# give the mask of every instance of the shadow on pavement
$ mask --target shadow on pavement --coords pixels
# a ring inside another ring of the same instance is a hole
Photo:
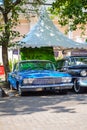
[[[74,94],[73,92],[69,91],[68,90],[68,94],[64,95],[61,95],[57,92],[42,92],[44,91],[40,92],[29,92],[24,94],[26,95],[22,96],[19,96],[17,93],[17,91],[10,91],[8,88],[8,92],[9,90],[11,95],[8,97],[6,97],[0,98],[0,116],[20,115],[31,114],[41,112],[48,111],[52,113],[71,113],[75,114],[77,112],[75,106],[79,105],[80,104],[84,105],[83,106],[83,108],[86,103],[87,105],[87,94]],[[4,85],[3,88],[5,89]]]
[[[27,93],[29,94],[22,97],[21,96],[13,97],[1,98],[0,101],[0,116],[13,115],[20,115],[31,114],[46,111],[44,112],[48,111],[52,113],[74,113],[72,114],[76,113],[76,111],[75,106],[81,104],[85,105],[86,103],[87,105],[87,95],[85,94],[72,94],[72,93],[65,95],[61,95],[57,93],[53,93],[47,92],[46,93],[40,92],[34,92],[30,93]]]

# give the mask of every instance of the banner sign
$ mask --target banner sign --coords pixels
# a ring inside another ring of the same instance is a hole
[[[13,52],[14,55],[18,55],[18,50],[16,49],[14,49]]]
[[[76,51],[72,51],[71,54],[73,56],[87,56],[87,50],[80,50]]]
[[[4,75],[5,74],[4,67],[3,65],[0,65],[0,75]]]

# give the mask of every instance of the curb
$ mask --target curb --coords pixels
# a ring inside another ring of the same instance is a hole
[[[5,91],[5,90],[0,87],[0,97],[7,97],[8,95]]]
[[[4,91],[5,92],[7,96],[12,97],[18,96],[17,91],[15,90],[13,90],[5,88]]]

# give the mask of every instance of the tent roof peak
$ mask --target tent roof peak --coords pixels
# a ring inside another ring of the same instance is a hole
[[[72,40],[67,37],[61,32],[57,29],[57,28],[53,23],[48,14],[45,7],[42,7],[40,11],[40,14],[38,22],[34,25],[34,26],[25,37],[25,38],[22,39],[19,43],[20,46],[23,47],[44,47],[48,46],[48,47],[50,46],[64,48],[76,48],[74,49],[79,48],[86,48],[87,46],[87,45],[83,43],[83,44],[76,42]]]

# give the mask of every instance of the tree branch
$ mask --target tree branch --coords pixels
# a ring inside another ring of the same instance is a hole
[[[12,2],[12,6],[11,6],[7,9],[7,13],[9,13],[11,10],[13,5],[14,7],[22,2],[22,0],[16,0],[13,4]]]
[[[19,2],[22,2],[22,0],[17,0],[12,4],[15,6],[21,3]]]

